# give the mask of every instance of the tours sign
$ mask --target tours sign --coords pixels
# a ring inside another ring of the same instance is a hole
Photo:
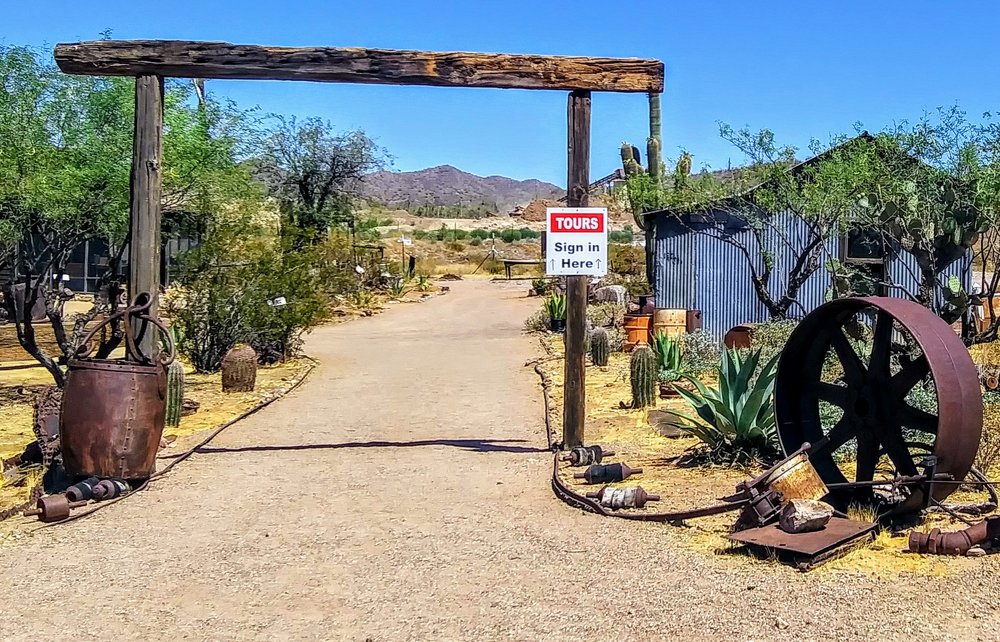
[[[547,275],[572,275],[603,276],[607,274],[607,208],[570,208],[547,208],[546,213],[547,224],[545,265]]]

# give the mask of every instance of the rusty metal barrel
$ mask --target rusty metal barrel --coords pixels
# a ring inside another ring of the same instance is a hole
[[[68,362],[69,371],[63,397],[60,424],[60,440],[64,467],[67,473],[74,476],[110,477],[131,480],[147,479],[154,471],[156,455],[164,427],[167,382],[165,366],[174,359],[174,347],[167,334],[168,351],[158,360],[139,354],[132,332],[133,322],[143,321],[163,331],[163,326],[156,320],[146,315],[151,305],[148,295],[139,295],[132,306],[110,317],[88,334],[75,357]],[[89,358],[91,341],[98,329],[120,318],[125,325],[126,355],[124,359]]]

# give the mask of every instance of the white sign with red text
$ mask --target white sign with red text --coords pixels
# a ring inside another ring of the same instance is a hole
[[[546,213],[547,226],[546,245],[546,275],[574,275],[603,276],[607,274],[607,253],[608,237],[606,208],[547,208]]]

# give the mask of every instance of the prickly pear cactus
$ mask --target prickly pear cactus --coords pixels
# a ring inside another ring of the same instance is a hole
[[[610,345],[608,333],[602,326],[594,329],[590,336],[590,352],[592,363],[597,366],[607,366],[609,358],[610,349]]]
[[[657,359],[655,354],[648,345],[641,344],[632,351],[630,367],[630,375],[632,394],[633,399],[632,404],[633,408],[642,408],[655,405],[657,377]]]
[[[165,426],[170,427],[175,427],[179,425],[182,413],[183,401],[185,385],[185,378],[184,367],[181,362],[175,359],[167,368],[167,392],[166,405]]]
[[[222,388],[224,392],[248,392],[253,390],[255,386],[257,370],[257,353],[248,345],[236,345],[227,353],[222,362]]]

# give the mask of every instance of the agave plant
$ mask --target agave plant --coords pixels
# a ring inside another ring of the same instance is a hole
[[[670,338],[662,330],[653,337],[652,348],[658,358],[658,379],[662,382],[671,382],[678,381],[688,374],[682,358],[683,354],[681,342]]]
[[[694,378],[689,378],[696,388],[692,392],[678,387],[678,391],[695,411],[698,417],[685,416],[692,425],[683,427],[707,445],[713,452],[741,459],[757,456],[766,458],[780,454],[772,402],[778,355],[772,358],[757,371],[760,358],[760,350],[743,356],[736,350],[725,350],[718,371],[718,388],[709,388]]]
[[[545,308],[549,315],[550,320],[558,321],[559,320],[564,320],[566,316],[566,299],[564,295],[558,294],[553,294],[548,297],[545,304]]]

